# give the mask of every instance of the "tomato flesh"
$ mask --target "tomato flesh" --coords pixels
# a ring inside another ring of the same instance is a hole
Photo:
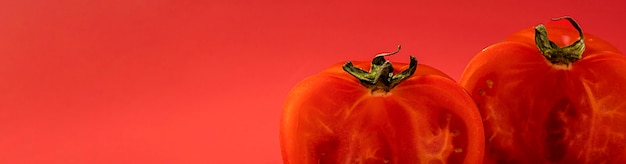
[[[459,83],[466,88],[477,104],[484,121],[486,141],[485,163],[626,163],[626,100],[624,96],[626,92],[626,57],[620,54],[611,45],[600,39],[590,35],[584,35],[587,47],[580,60],[574,62],[570,65],[555,65],[545,59],[534,44],[533,28],[515,33],[505,41],[489,46],[477,55],[466,68]],[[578,37],[577,31],[558,26],[547,26],[550,39],[561,46],[572,44]]]
[[[483,131],[479,114],[472,100],[462,88],[440,71],[425,65],[419,65],[415,74],[410,78],[402,82],[390,91],[373,91],[362,86],[356,79],[334,66],[319,74],[309,77],[297,85],[289,95],[284,106],[284,111],[281,124],[281,144],[284,162],[300,164],[315,163],[394,163],[398,164],[411,163],[481,163],[483,156]],[[357,67],[367,68],[368,62],[356,62]],[[403,65],[394,63],[395,70],[402,70]]]

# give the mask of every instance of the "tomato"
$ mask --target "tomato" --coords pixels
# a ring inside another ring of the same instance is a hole
[[[371,63],[361,62],[338,64],[305,79],[295,86],[288,95],[284,104],[280,130],[280,142],[284,163],[299,164],[376,163],[393,163],[397,164],[416,163],[482,163],[484,147],[484,134],[478,110],[466,91],[444,73],[432,67],[420,64],[412,56],[410,64],[393,63],[383,58],[397,52],[377,55]],[[359,68],[370,69],[369,73]]]
[[[551,22],[570,22],[566,27],[555,23],[537,26],[519,31],[501,42],[492,45],[479,52],[468,64],[459,81],[462,86],[466,88],[478,106],[484,121],[486,140],[485,163],[622,163],[626,163],[626,57],[618,52],[613,46],[597,37],[583,32],[578,24],[571,17],[562,17]]]

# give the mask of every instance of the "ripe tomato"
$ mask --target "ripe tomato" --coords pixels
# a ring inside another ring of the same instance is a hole
[[[284,105],[280,129],[280,141],[284,163],[303,164],[372,163],[480,163],[483,157],[484,145],[484,133],[478,111],[470,96],[449,77],[440,71],[428,66],[420,64],[412,56],[410,64],[391,63],[383,58],[394,53],[377,55],[369,67],[367,62],[349,62],[345,65],[337,64],[300,82],[289,94]],[[370,69],[369,73],[359,68]]]
[[[552,22],[562,22],[565,18],[574,28],[556,24],[540,25],[515,33],[504,41],[485,48],[471,60],[461,77],[460,84],[468,90],[478,106],[484,121],[486,139],[485,163],[626,163],[626,96],[626,58],[608,43],[594,36],[582,32],[578,24],[571,17],[562,17]]]

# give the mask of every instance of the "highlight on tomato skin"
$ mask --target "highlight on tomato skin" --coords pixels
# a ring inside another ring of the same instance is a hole
[[[626,96],[626,57],[609,43],[591,34],[585,33],[575,20],[570,17],[562,17],[553,21],[568,21],[572,27],[548,24],[536,26],[516,32],[503,41],[489,46],[477,54],[469,63],[458,81],[470,94],[476,103],[483,119],[485,134],[485,163],[595,163],[626,163]]]
[[[484,132],[479,113],[474,103],[465,90],[444,73],[432,67],[420,64],[412,57],[410,64],[390,62],[383,58],[396,52],[377,55],[372,62],[351,62],[334,65],[319,73],[303,80],[292,89],[284,103],[280,126],[280,144],[284,163],[289,164],[389,163],[394,164],[417,163],[482,163],[484,147]]]

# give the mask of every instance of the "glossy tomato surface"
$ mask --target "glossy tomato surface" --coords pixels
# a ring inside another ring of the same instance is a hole
[[[626,57],[618,52],[615,48],[606,42],[590,34],[584,33],[584,41],[586,48],[580,59],[569,64],[553,64],[544,57],[535,43],[535,28],[528,28],[513,34],[504,41],[487,47],[475,56],[468,65],[460,79],[460,84],[466,88],[476,102],[484,120],[486,140],[485,163],[626,163],[625,150],[626,140]],[[573,27],[556,24],[546,24],[548,38],[559,46],[567,46],[579,39],[579,34]]]
[[[415,163],[480,163],[483,157],[484,139],[480,117],[475,105],[467,93],[445,74],[429,66],[418,64],[415,74],[400,83],[388,92],[371,90],[361,85],[357,79],[341,69],[340,63],[300,82],[289,94],[285,102],[280,131],[281,147],[284,163],[301,164],[376,163],[392,163],[396,164]],[[393,63],[394,73],[406,69],[407,64]],[[370,62],[355,62],[354,66],[369,70]]]

